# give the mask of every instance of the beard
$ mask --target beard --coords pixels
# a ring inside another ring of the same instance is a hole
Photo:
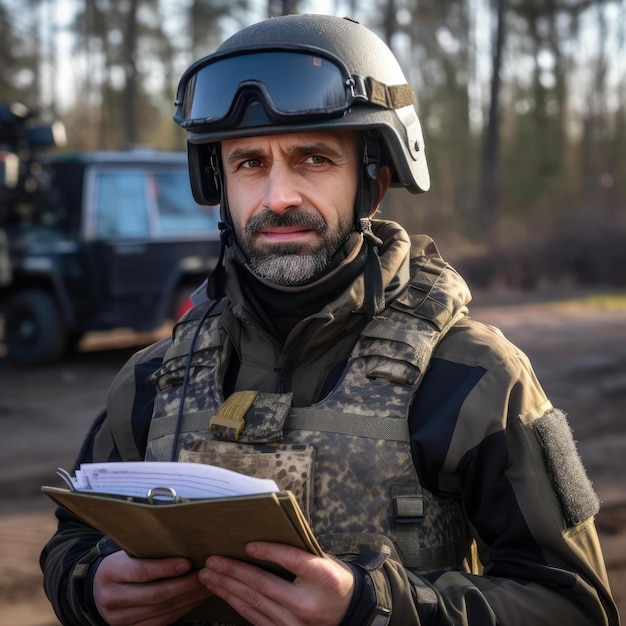
[[[266,209],[251,218],[242,229],[237,227],[237,237],[239,245],[247,259],[250,267],[255,274],[269,282],[284,286],[295,286],[304,284],[320,276],[328,267],[332,259],[351,234],[353,229],[352,221],[340,222],[336,232],[329,232],[328,226],[320,214],[315,211],[306,209],[295,209],[282,215]],[[255,242],[254,235],[262,229],[270,227],[291,227],[293,226],[303,227],[315,231],[320,237],[319,244],[312,246],[295,243],[274,244],[269,251]]]

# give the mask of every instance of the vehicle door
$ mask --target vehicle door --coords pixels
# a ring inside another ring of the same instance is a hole
[[[181,274],[191,264],[197,264],[199,274],[205,274],[219,240],[217,225],[219,211],[211,207],[201,207],[195,203],[191,193],[185,160],[176,163],[105,165],[94,166],[88,174],[86,192],[91,195],[89,205],[91,209],[86,225],[88,238],[91,242],[90,262],[96,282],[94,287],[97,294],[99,323],[103,329],[125,326],[138,330],[150,330],[161,324],[167,316],[169,303]]]

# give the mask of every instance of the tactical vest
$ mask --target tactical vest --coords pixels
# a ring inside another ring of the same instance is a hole
[[[331,393],[312,406],[293,408],[290,394],[237,392],[225,401],[222,383],[233,348],[219,322],[219,315],[209,316],[196,332],[202,307],[177,327],[161,368],[151,377],[157,391],[145,460],[170,460],[174,444],[178,460],[211,463],[258,476],[274,478],[280,488],[293,490],[324,551],[347,559],[373,547],[391,554],[417,575],[444,569],[466,569],[469,543],[460,502],[431,493],[420,485],[413,462],[407,415],[436,345],[453,323],[465,314],[470,292],[458,274],[432,252],[412,259],[410,286],[380,315],[368,322],[355,344],[339,382]]]

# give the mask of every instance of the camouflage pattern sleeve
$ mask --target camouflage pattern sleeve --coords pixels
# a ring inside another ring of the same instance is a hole
[[[113,541],[59,507],[56,512],[58,523],[57,531],[44,548],[40,558],[40,563],[44,576],[44,589],[61,623],[67,626],[101,626],[105,624],[100,618],[94,604],[91,584],[96,565],[107,555],[120,549]],[[106,409],[98,415],[87,435],[74,466],[87,462],[140,460],[143,456],[142,448],[145,444],[152,411],[152,390],[145,380],[161,363],[160,356],[163,346],[160,342],[136,354],[120,371],[113,382]]]
[[[59,620],[65,626],[107,626],[96,610],[93,598],[91,582],[95,567],[105,556],[120,549],[112,541],[70,514],[58,509],[56,514],[59,521],[58,530],[45,547],[39,560],[44,574],[44,589]]]
[[[472,572],[449,571],[421,576],[413,588],[422,624],[453,625],[457,624],[553,626],[556,622],[572,626],[618,626],[619,618],[612,598],[594,520],[600,506],[580,459],[565,415],[551,406],[535,376],[528,359],[497,330],[465,319],[449,332],[437,350],[417,396],[410,417],[413,456],[420,479],[428,490],[461,500],[479,559]],[[405,593],[393,598],[393,623],[402,623],[399,612],[410,611]],[[402,575],[387,563],[388,579]]]

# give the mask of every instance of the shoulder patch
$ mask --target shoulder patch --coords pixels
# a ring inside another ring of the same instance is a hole
[[[565,414],[557,409],[552,409],[531,423],[531,428],[535,431],[542,447],[548,472],[561,502],[568,527],[577,525],[599,513],[599,500],[588,477],[576,447],[572,432]]]

